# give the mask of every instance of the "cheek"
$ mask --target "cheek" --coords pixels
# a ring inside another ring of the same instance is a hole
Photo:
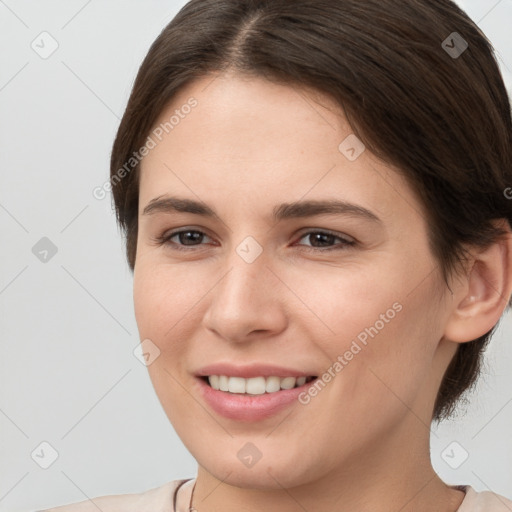
[[[140,335],[155,338],[155,342],[162,346],[166,340],[176,338],[178,332],[182,332],[188,321],[195,313],[193,306],[204,294],[204,289],[195,282],[194,274],[178,265],[159,265],[146,261],[142,264],[137,263],[134,272],[134,285],[133,290],[135,315]]]
[[[327,363],[326,370],[331,369],[329,373],[343,375],[341,379],[336,379],[339,392],[356,400],[363,399],[379,408],[393,401],[399,403],[394,393],[408,403],[426,381],[441,333],[437,327],[440,322],[438,311],[438,299],[431,279],[426,279],[417,287],[414,269],[388,267],[386,271],[359,273],[355,272],[331,280],[329,284],[316,281],[317,287],[306,296],[306,282],[298,294],[309,298],[312,310],[319,312],[323,323],[329,326],[331,333],[320,341],[317,334],[316,339],[330,359]],[[315,341],[312,329],[308,334]]]
[[[353,360],[353,366],[346,368],[347,389],[356,408],[360,408],[360,414],[364,415],[370,410],[377,411],[391,421],[392,416],[406,413],[418,400],[422,401],[430,392],[432,373],[432,364],[439,339],[433,327],[437,322],[434,307],[429,308],[430,297],[428,293],[419,293],[414,298],[405,296],[393,304],[400,305],[394,316],[388,309],[384,313],[383,320],[367,319],[368,323],[360,332],[367,344],[358,343],[361,347],[361,351]]]
[[[288,273],[284,280],[288,283],[293,283],[293,291],[300,300],[289,302],[290,307],[288,311],[291,321],[307,325],[311,330],[306,334],[315,338],[321,337],[323,345],[334,349],[343,348],[356,338],[362,343],[376,337],[384,337],[384,333],[391,331],[393,324],[399,324],[403,317],[413,313],[413,308],[409,307],[404,315],[405,294],[409,291],[405,282],[398,274],[394,274],[389,267],[367,268],[354,266],[332,269],[322,269],[310,272]],[[309,312],[299,315],[297,311],[305,306],[308,308]],[[312,329],[315,325],[321,329],[316,336]]]
[[[156,264],[148,259],[138,259],[134,271],[133,291],[134,299],[134,309],[140,340],[149,339],[157,346],[160,352],[158,357],[146,367],[157,396],[172,425],[189,424],[193,419],[188,417],[191,409],[187,394],[183,392],[183,365],[186,360],[187,340],[194,334],[190,330],[190,320],[194,313],[193,305],[194,299],[190,284],[190,274],[176,266]]]

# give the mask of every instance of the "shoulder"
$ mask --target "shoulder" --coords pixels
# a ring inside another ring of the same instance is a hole
[[[178,488],[184,483],[191,479],[181,479],[171,481],[161,486],[150,489],[144,492],[135,494],[113,495],[102,496],[83,501],[39,511],[40,512],[98,512],[99,509],[103,512],[174,512],[174,499]]]
[[[478,492],[470,486],[464,486],[465,488],[466,496],[457,512],[510,512],[512,509],[512,501],[504,496],[488,491]]]

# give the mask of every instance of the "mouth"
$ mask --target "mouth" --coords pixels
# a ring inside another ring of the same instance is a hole
[[[205,372],[196,376],[199,385],[198,392],[210,410],[219,415],[234,421],[249,423],[262,421],[274,416],[299,403],[301,394],[307,393],[307,389],[317,381],[317,376],[304,374],[294,377],[290,375],[290,370],[286,370],[281,373],[289,374],[284,376],[274,375],[258,376],[253,369],[251,377],[245,378],[240,376],[212,374]]]
[[[246,378],[236,376],[219,375],[199,376],[199,378],[205,382],[212,389],[238,395],[256,395],[271,394],[304,386],[317,379],[317,376],[284,377],[276,376],[265,377],[261,376]]]

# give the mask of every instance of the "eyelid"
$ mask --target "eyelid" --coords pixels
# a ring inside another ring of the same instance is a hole
[[[296,241],[292,244],[303,248],[307,252],[314,252],[319,253],[336,250],[345,250],[349,247],[357,244],[357,240],[350,236],[343,233],[339,233],[325,228],[303,228],[298,235],[295,236]],[[212,237],[206,233],[204,229],[200,229],[193,227],[182,227],[162,234],[152,239],[157,245],[169,246],[173,249],[181,251],[195,251],[203,245],[202,243],[195,245],[184,245],[170,241],[170,239],[182,233],[191,232],[195,232],[212,239]],[[342,242],[332,246],[322,247],[315,247],[310,245],[298,244],[296,243],[308,235],[320,233],[338,238]]]
[[[212,237],[206,233],[204,229],[200,229],[192,227],[185,227],[187,226],[168,231],[164,231],[162,234],[151,239],[154,242],[158,245],[166,246],[170,246],[177,250],[193,250],[200,247],[205,244],[192,245],[188,246],[175,243],[170,241],[170,239],[181,233],[192,232],[198,233],[211,239]]]
[[[342,241],[334,244],[336,245],[324,247],[313,247],[315,246],[293,243],[303,249],[300,249],[309,252],[313,252],[319,254],[332,251],[341,251],[348,250],[351,246],[355,246],[357,242],[354,238],[344,234],[335,232],[328,229],[314,228],[309,228],[298,237],[298,241],[307,236],[312,234],[319,233],[331,236]]]
[[[338,232],[325,228],[316,228],[312,227],[310,228],[303,228],[299,233],[299,239],[304,237],[304,236],[309,234],[316,233],[328,234],[341,239],[347,242],[356,242],[356,239],[344,233]]]

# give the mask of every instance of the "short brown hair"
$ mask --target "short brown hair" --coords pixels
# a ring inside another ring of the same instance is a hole
[[[512,220],[512,202],[505,197],[505,190],[512,185],[512,126],[510,102],[491,44],[482,32],[452,0],[192,0],[184,6],[153,43],[140,68],[114,143],[111,159],[111,182],[118,223],[126,238],[126,253],[130,269],[134,270],[137,240],[140,165],[136,164],[121,180],[118,172],[145,142],[157,118],[176,93],[192,81],[209,73],[231,70],[285,84],[310,87],[332,98],[343,110],[354,132],[376,156],[399,169],[418,196],[427,213],[430,246],[445,280],[463,262],[466,246],[486,247],[505,233],[490,222],[494,219]],[[436,399],[433,420],[449,417],[464,392],[471,388],[479,374],[482,353],[495,328],[472,342],[460,344],[445,374]]]

